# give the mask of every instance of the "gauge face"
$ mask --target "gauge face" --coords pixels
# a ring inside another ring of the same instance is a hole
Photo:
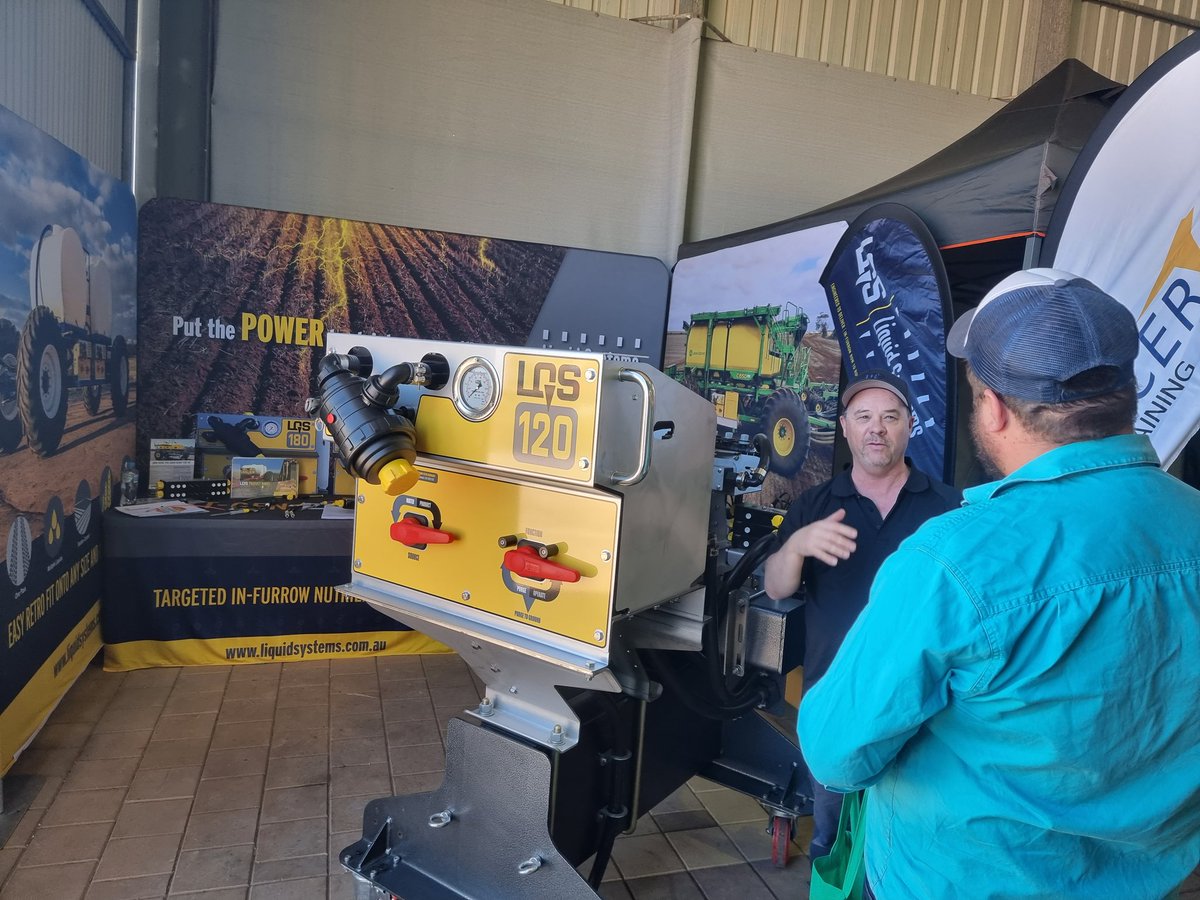
[[[474,421],[479,421],[488,417],[494,411],[499,400],[500,388],[497,375],[490,363],[479,357],[472,357],[463,362],[456,373],[453,398],[455,406],[464,417]]]

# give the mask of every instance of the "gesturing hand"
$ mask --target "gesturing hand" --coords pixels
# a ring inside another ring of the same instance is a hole
[[[839,509],[829,516],[814,522],[796,531],[787,542],[791,549],[805,557],[813,557],[828,565],[835,566],[841,560],[848,559],[856,548],[857,529],[842,522],[845,517],[845,509]]]

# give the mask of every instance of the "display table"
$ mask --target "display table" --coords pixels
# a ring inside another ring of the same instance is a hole
[[[284,511],[273,509],[242,514],[198,513],[138,519],[110,509],[103,520],[104,593],[101,605],[101,630],[105,645],[105,669],[122,670],[152,666],[251,663],[442,651],[445,647],[335,589],[349,581],[353,522],[349,519],[322,519],[321,510],[295,507]]]

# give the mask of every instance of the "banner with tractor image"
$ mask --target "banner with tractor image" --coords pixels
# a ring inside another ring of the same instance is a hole
[[[673,271],[663,370],[714,403],[718,416],[718,455],[747,456],[755,433],[768,436],[771,467],[760,492],[742,499],[756,505],[784,508],[804,490],[831,478],[842,355],[819,277],[847,226],[842,221],[726,248],[680,260]]]
[[[0,578],[0,614],[4,636],[0,648],[0,775],[8,768],[100,646],[98,607],[100,599],[100,517],[111,503],[114,473],[132,452],[136,326],[136,207],[131,191],[56,140],[0,106],[0,536],[5,540],[4,577]]]

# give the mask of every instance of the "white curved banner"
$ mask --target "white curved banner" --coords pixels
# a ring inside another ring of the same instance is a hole
[[[1128,306],[1138,320],[1141,348],[1136,364],[1140,400],[1134,430],[1149,435],[1164,466],[1169,466],[1200,425],[1200,261],[1200,33],[1177,45],[1134,81],[1100,125],[1077,160],[1048,229],[1042,264],[1073,272],[1096,283]]]

